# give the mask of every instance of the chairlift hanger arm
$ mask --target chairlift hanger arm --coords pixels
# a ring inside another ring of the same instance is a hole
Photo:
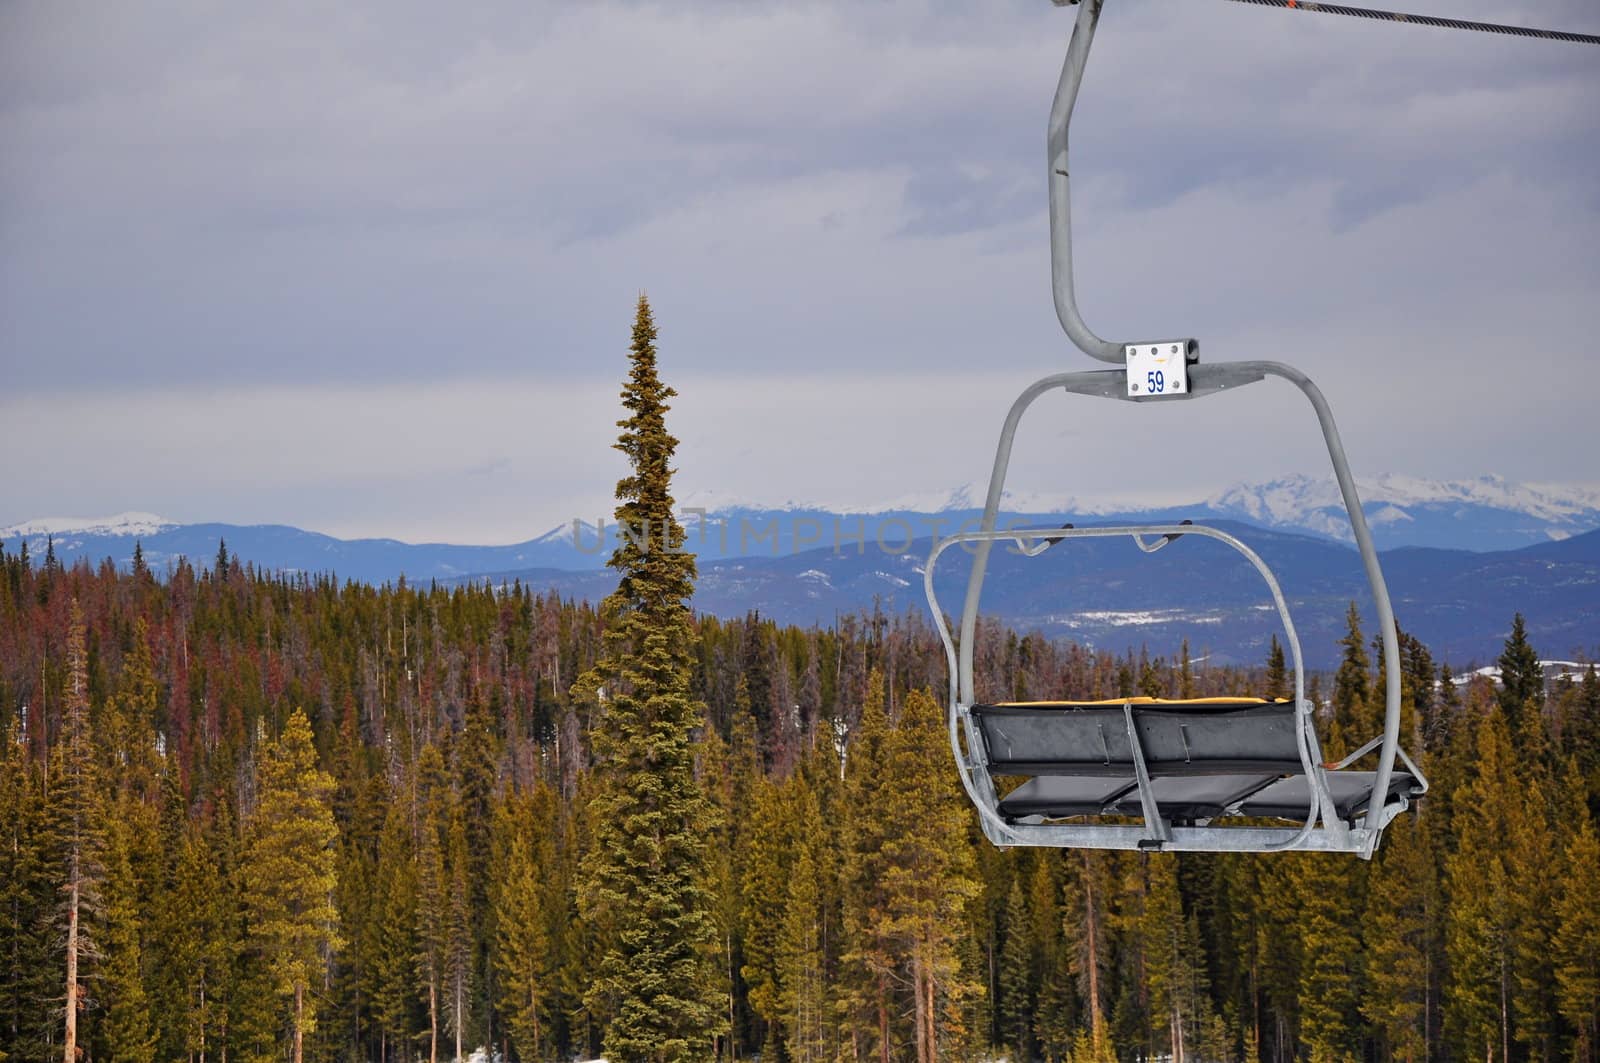
[[[1066,334],[1082,352],[1100,361],[1122,365],[1128,344],[1103,340],[1086,325],[1078,309],[1074,289],[1070,223],[1069,127],[1099,17],[1104,0],[1081,0],[1076,20],[1049,117],[1047,140],[1049,205],[1053,294],[1057,316]],[[1193,338],[1166,342],[1181,343],[1190,362],[1197,358],[1198,344]]]
[[[1077,306],[1073,275],[1070,209],[1069,127],[1104,0],[1051,0],[1057,6],[1077,6],[1078,12],[1049,118],[1047,142],[1050,231],[1053,295],[1057,316],[1068,337],[1086,354],[1100,361],[1121,365],[1130,344],[1104,340],[1087,326]],[[1432,16],[1414,15],[1307,0],[1233,0],[1237,2],[1437,27],[1472,30],[1577,43],[1600,44],[1600,36],[1495,24]],[[1192,338],[1178,341],[1184,344],[1188,361],[1198,360],[1198,342]]]

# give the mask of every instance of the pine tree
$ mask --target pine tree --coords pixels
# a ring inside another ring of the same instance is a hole
[[[1203,957],[1200,953],[1197,926],[1184,912],[1178,887],[1176,858],[1168,853],[1145,856],[1149,889],[1139,928],[1152,1021],[1166,1027],[1166,1045],[1174,1063],[1182,1063],[1199,1055],[1201,1034],[1207,1016],[1207,987]]]
[[[1073,915],[1065,897],[1066,865],[1060,855],[1045,850],[1035,862],[1028,889],[1031,936],[1035,949],[1036,1008],[1032,1017],[1032,1033],[1038,1047],[1047,1059],[1058,1058],[1069,1050],[1080,1021],[1077,995],[1074,990],[1073,962],[1076,950],[1066,934]]]
[[[846,763],[846,793],[845,861],[842,870],[846,945],[842,959],[841,1006],[856,1034],[856,1055],[889,1063],[896,1049],[891,1023],[895,1010],[890,987],[896,974],[894,947],[887,928],[887,902],[885,892],[887,861],[885,849],[889,836],[897,830],[882,813],[881,804],[891,783],[887,776],[889,726],[884,711],[883,678],[875,668],[868,677],[866,700],[849,747]]]
[[[1537,714],[1524,714],[1516,793],[1509,804],[1510,820],[1503,844],[1503,858],[1510,877],[1513,937],[1511,997],[1517,1040],[1529,1048],[1531,1058],[1551,1059],[1557,1038],[1556,973],[1550,944],[1557,931],[1555,920],[1560,866],[1555,857],[1560,848],[1551,818],[1552,804],[1548,796],[1554,784],[1542,766],[1548,749],[1541,720]]]
[[[1276,700],[1289,699],[1293,694],[1289,678],[1284,649],[1274,633],[1271,639],[1267,667],[1267,672],[1264,695],[1268,699]]]
[[[57,978],[61,965],[53,918],[60,882],[53,835],[46,820],[41,774],[23,758],[20,721],[13,721],[0,752],[0,1046],[16,1060],[51,1059],[58,1049],[60,985]]]
[[[337,882],[334,864],[338,834],[330,803],[334,780],[319,768],[310,724],[302,710],[293,712],[281,736],[266,749],[258,774],[259,799],[249,822],[240,870],[251,940],[264,958],[274,994],[289,1004],[293,1063],[302,1063],[305,1034],[315,1029],[316,1003],[313,991],[320,983],[325,954],[342,946],[333,896]]]
[[[825,1017],[829,1009],[820,915],[821,897],[818,882],[818,862],[813,853],[814,845],[803,839],[796,850],[788,881],[776,952],[781,978],[779,984],[779,1020],[784,1030],[788,1058],[797,1063],[823,1063],[830,1058],[825,1040]],[[805,832],[818,829],[814,800],[802,799],[802,805],[810,805],[809,817],[800,820]],[[804,808],[799,815],[808,817]]]
[[[371,958],[368,990],[379,1029],[382,1054],[387,1055],[389,1045],[407,1045],[418,1024],[416,1018],[418,1003],[415,987],[414,964],[419,948],[417,937],[417,870],[408,803],[398,800],[390,802],[380,836],[374,888],[374,912],[369,931],[373,938],[368,947]]]
[[[1561,1015],[1577,1033],[1572,1058],[1580,1063],[1593,1063],[1600,1058],[1600,962],[1600,894],[1600,842],[1587,809],[1580,804],[1574,810],[1578,826],[1567,846],[1556,907],[1555,934],[1551,943],[1557,989],[1556,1000]]]
[[[474,967],[472,892],[466,834],[466,822],[461,801],[452,802],[446,837],[446,853],[448,860],[448,937],[444,957],[444,973],[448,993],[446,1008],[449,1028],[455,1040],[455,1060],[464,1060],[465,1039],[471,1020]]]
[[[65,715],[63,739],[53,756],[50,789],[64,902],[61,931],[65,944],[65,1027],[63,1046],[64,1063],[76,1063],[79,1052],[79,1019],[84,1007],[84,960],[98,951],[87,923],[98,913],[103,869],[104,840],[103,813],[90,716],[88,665],[85,619],[77,599],[71,604],[68,635],[68,675],[64,693]]]
[[[974,990],[962,980],[954,938],[967,904],[979,892],[967,832],[967,809],[955,794],[942,711],[929,693],[920,689],[907,696],[901,718],[886,744],[886,786],[880,814],[895,830],[884,843],[885,872],[883,882],[886,931],[897,941],[913,996],[914,1031],[919,1063],[934,1063],[938,1056],[940,1017],[951,1018],[956,1010],[949,1007]]]
[[[1000,1014],[999,1022],[1002,1041],[1019,1059],[1031,1058],[1031,1018],[1034,1012],[1035,988],[1032,976],[1031,940],[1027,932],[1030,919],[1019,875],[1013,875],[1008,891],[1003,925],[1005,932],[1001,947],[999,980]]]
[[[585,1003],[605,1020],[605,1050],[613,1060],[678,1060],[704,1057],[721,1029],[721,1002],[715,970],[716,930],[708,881],[705,839],[713,812],[695,779],[693,731],[701,715],[690,698],[691,642],[689,599],[696,569],[692,555],[683,552],[684,533],[674,514],[671,481],[676,440],[666,431],[667,400],[676,393],[660,381],[656,365],[656,330],[647,300],[641,295],[634,324],[630,376],[621,397],[628,414],[616,447],[627,457],[632,472],[618,483],[616,520],[626,533],[608,563],[620,574],[618,589],[604,601],[604,655],[590,682],[607,700],[593,737],[600,787],[591,804],[596,838],[583,868],[582,911],[601,932],[604,950]]]
[[[1414,818],[1405,817],[1391,825],[1374,867],[1362,928],[1370,982],[1360,1001],[1362,1013],[1376,1028],[1390,1058],[1413,1063],[1427,1059],[1427,1009],[1429,986],[1430,929],[1428,903],[1434,887],[1432,858],[1425,848],[1426,836]]]
[[[1336,741],[1353,746],[1365,741],[1375,733],[1377,714],[1371,709],[1369,661],[1361,628],[1359,613],[1353,601],[1347,612],[1347,635],[1339,641],[1344,650],[1341,663],[1335,677],[1335,687],[1332,702]]]
[[[452,911],[445,845],[447,791],[443,780],[444,764],[436,746],[427,746],[418,760],[418,841],[416,853],[416,971],[428,1021],[429,1063],[437,1063],[448,992],[447,965],[453,934]]]
[[[198,828],[192,828],[179,835],[171,895],[164,907],[162,933],[154,940],[162,946],[162,962],[177,967],[167,975],[177,977],[177,1001],[166,1001],[165,1022],[157,1022],[158,1029],[170,1025],[185,1056],[210,1059],[226,1025],[223,1003],[235,944],[230,938],[225,883],[219,870],[217,857]]]
[[[501,1005],[511,1037],[521,1058],[529,1060],[543,1058],[553,982],[548,973],[549,943],[541,882],[547,869],[540,867],[529,832],[534,828],[527,802],[518,801],[508,804],[500,819],[499,840],[507,852],[505,877],[494,894],[496,938],[493,956],[500,978]]]
[[[1064,929],[1071,953],[1070,964],[1077,981],[1077,990],[1087,1010],[1089,1047],[1102,1055],[1113,1051],[1106,1011],[1110,990],[1113,956],[1111,925],[1112,858],[1105,852],[1084,850],[1070,854],[1078,869],[1077,877],[1068,884]]]
[[[765,778],[758,783],[748,815],[754,828],[742,881],[741,936],[745,961],[740,973],[748,988],[749,1005],[765,1026],[764,1052],[781,1057],[785,1051],[784,992],[780,945],[797,848],[790,786]]]
[[[1505,641],[1504,650],[1497,662],[1501,671],[1500,704],[1513,738],[1519,735],[1521,720],[1526,708],[1531,707],[1536,712],[1542,708],[1544,697],[1543,675],[1537,651],[1528,643],[1524,616],[1519,612],[1514,615],[1511,633]]]
[[[1514,817],[1511,806],[1516,794],[1511,747],[1504,716],[1497,705],[1477,729],[1474,773],[1459,794],[1452,820],[1459,846],[1445,861],[1452,903],[1446,919],[1446,951],[1450,975],[1445,997],[1447,1022],[1464,1056],[1509,1056],[1511,1040],[1510,1001],[1512,988],[1514,899],[1504,851]]]
[[[1361,945],[1357,932],[1362,900],[1357,887],[1356,873],[1345,858],[1324,854],[1297,854],[1283,858],[1296,861],[1293,869],[1300,897],[1307,898],[1301,914],[1299,1005],[1301,1041],[1307,1046],[1311,1063],[1341,1063],[1357,1054],[1357,999]]]
[[[131,817],[125,814],[112,820],[107,849],[104,924],[100,942],[104,953],[100,994],[106,1004],[105,1019],[99,1036],[111,1057],[122,1063],[154,1063],[156,1040],[149,998],[145,989],[139,900],[143,891],[133,871]]]

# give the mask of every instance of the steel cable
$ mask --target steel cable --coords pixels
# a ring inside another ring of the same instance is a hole
[[[1374,20],[1408,23],[1441,28],[1469,30],[1521,37],[1585,44],[1600,45],[1600,35],[1595,35],[1482,22],[1436,16],[1399,13],[1310,0],[1230,0],[1232,2],[1363,18]]]

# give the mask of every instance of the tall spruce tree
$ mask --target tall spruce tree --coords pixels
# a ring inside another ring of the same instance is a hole
[[[251,941],[260,949],[275,994],[290,1005],[291,1058],[294,1063],[302,1063],[305,1034],[315,1029],[315,990],[321,985],[326,953],[342,945],[333,898],[337,882],[334,864],[338,831],[331,808],[332,779],[319,768],[310,725],[304,713],[297,709],[290,717],[280,738],[269,747],[259,769],[259,800],[248,825],[241,865],[243,892]]]
[[[97,952],[87,924],[99,913],[100,887],[104,877],[104,814],[91,725],[86,626],[80,603],[75,599],[71,603],[68,636],[68,667],[64,693],[65,710],[64,735],[53,756],[49,787],[64,902],[60,911],[62,939],[65,943],[65,1015],[63,1051],[64,1063],[76,1063],[80,1049],[79,1017],[84,1008],[84,960]]]
[[[604,1047],[613,1061],[704,1059],[721,1029],[722,1011],[715,966],[717,939],[705,845],[714,811],[695,778],[693,730],[702,716],[690,695],[692,636],[687,600],[693,589],[695,558],[682,550],[686,536],[674,513],[670,466],[678,442],[666,430],[665,417],[673,390],[661,382],[656,365],[656,330],[647,299],[640,295],[633,329],[630,374],[621,399],[628,412],[616,448],[626,456],[632,472],[617,484],[616,520],[625,533],[608,563],[620,574],[618,589],[603,602],[603,655],[587,684],[605,699],[592,736],[599,784],[591,805],[595,837],[583,867],[581,902],[585,917],[602,934],[603,952],[585,1004],[605,1020]]]
[[[554,870],[539,858],[533,833],[537,829],[529,800],[515,797],[504,806],[496,820],[496,849],[505,854],[503,870],[491,892],[497,935],[492,955],[499,977],[500,1004],[509,1033],[521,1059],[537,1059],[543,1056],[553,989],[549,968],[548,916],[544,909],[543,877]]]
[[[1509,725],[1514,741],[1519,737],[1519,725],[1525,709],[1531,707],[1536,713],[1543,705],[1544,688],[1542,671],[1537,652],[1528,641],[1524,616],[1519,612],[1514,615],[1512,629],[1504,644],[1504,650],[1497,662],[1501,671],[1500,703]]]
[[[1600,866],[1600,844],[1587,809],[1580,801],[1572,810],[1578,826],[1566,846],[1564,870],[1556,903],[1556,932],[1551,944],[1555,964],[1556,1000],[1561,1014],[1576,1032],[1571,1057],[1581,1063],[1592,1063],[1600,1058],[1600,963],[1595,962],[1600,953],[1600,878],[1595,869]]]

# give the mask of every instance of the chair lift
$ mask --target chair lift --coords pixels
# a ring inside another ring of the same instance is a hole
[[[1011,406],[1001,432],[979,530],[937,539],[924,570],[924,588],[946,653],[950,676],[948,726],[957,768],[986,836],[997,846],[1220,852],[1324,851],[1372,856],[1387,825],[1428,789],[1426,778],[1399,745],[1401,664],[1389,594],[1332,413],[1320,390],[1299,369],[1266,360],[1201,365],[1195,339],[1114,343],[1097,338],[1080,317],[1073,292],[1069,213],[1068,128],[1103,0],[1053,0],[1059,6],[1076,3],[1078,13],[1048,123],[1049,197],[1053,286],[1057,316],[1070,339],[1089,356],[1120,368],[1052,374],[1030,385]],[[1023,413],[1048,390],[1133,402],[1180,402],[1233,390],[1269,377],[1285,378],[1307,396],[1317,416],[1375,601],[1386,669],[1384,732],[1335,764],[1323,764],[1305,684],[1301,649],[1283,592],[1269,567],[1247,544],[1219,529],[1193,523],[996,530],[1014,435]],[[1223,698],[977,703],[974,693],[974,640],[981,589],[993,544],[1005,541],[1030,558],[1065,540],[1126,536],[1148,554],[1189,535],[1218,540],[1244,556],[1262,577],[1276,607],[1294,663],[1294,699]],[[972,564],[956,643],[934,593],[934,571],[939,555],[956,544],[972,544]],[[1027,780],[1001,798],[996,776],[1023,776]],[[1375,771],[1350,770],[1376,752]]]

